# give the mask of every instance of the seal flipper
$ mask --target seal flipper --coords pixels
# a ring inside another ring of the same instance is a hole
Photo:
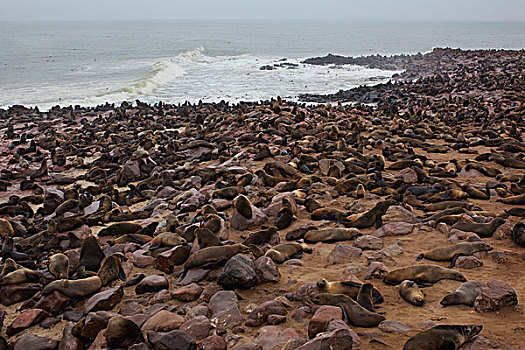
[[[416,261],[420,261],[423,260],[424,256],[424,254],[422,253],[420,254],[416,257]]]
[[[124,271],[122,266],[119,263],[119,269],[118,278],[125,282],[126,282],[126,278],[127,278],[125,271]]]
[[[379,216],[376,221],[375,224],[375,228],[378,229],[382,226],[382,216]]]
[[[450,266],[449,264],[448,268],[453,268],[455,265],[457,260],[460,256],[464,256],[466,254],[459,253],[455,255],[454,256],[451,261]]]

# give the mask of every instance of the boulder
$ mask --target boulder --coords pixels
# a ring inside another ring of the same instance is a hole
[[[203,290],[203,288],[197,284],[196,283],[192,283],[190,284],[176,289],[171,292],[171,296],[175,299],[180,301],[189,302],[197,300],[200,296]]]
[[[280,273],[277,266],[272,259],[266,256],[261,256],[256,260],[254,264],[256,273],[259,281],[259,283],[264,283],[269,282],[278,283],[280,280]]]
[[[242,254],[238,254],[228,260],[217,280],[218,284],[227,289],[248,289],[255,286],[257,283],[257,276],[253,261],[246,255]]]
[[[235,210],[234,211],[231,220],[230,224],[231,228],[236,229],[242,231],[253,229],[259,227],[265,223],[267,219],[266,215],[262,211],[262,210],[252,205],[252,212],[253,214],[251,219],[246,218]]]
[[[208,305],[211,312],[211,321],[219,327],[232,328],[243,323],[244,321],[238,307],[238,300],[236,294],[232,291],[219,291],[212,296]]]
[[[403,334],[406,333],[411,332],[411,328],[407,325],[401,322],[393,320],[383,320],[378,326],[379,329],[384,332],[387,333]]]
[[[227,344],[225,340],[221,337],[217,335],[212,335],[208,337],[199,342],[198,346],[199,350],[226,350],[227,348]]]
[[[72,322],[68,322],[65,326],[62,333],[62,337],[59,344],[58,349],[59,350],[83,350],[85,349],[85,345],[77,338],[72,334],[72,329],[74,325]]]
[[[167,274],[171,274],[175,266],[182,265],[186,261],[190,254],[191,246],[187,245],[180,245],[172,248],[168,250],[163,252],[157,256],[153,262],[153,267]]]
[[[34,308],[32,309],[23,310],[9,326],[6,331],[6,334],[10,337],[18,333],[39,323],[46,318],[50,316],[50,314],[43,310]]]
[[[42,289],[42,285],[35,283],[24,283],[22,284],[4,285],[0,290],[0,303],[5,306],[9,306],[25,300],[29,299]]]
[[[69,304],[70,299],[58,291],[54,291],[54,292],[40,299],[34,306],[36,308],[42,309],[52,314],[56,315],[63,311],[65,307]]]
[[[468,269],[472,269],[476,268],[481,267],[483,266],[483,262],[474,256],[462,256],[458,257],[455,263],[455,266],[459,268]]]
[[[122,299],[124,295],[123,287],[119,287],[106,290],[98,293],[89,298],[84,307],[84,312],[86,313],[104,310],[110,310],[114,308]]]
[[[146,334],[149,342],[155,350],[170,350],[174,349],[181,350],[197,350],[197,345],[194,339],[187,333],[181,330],[173,330],[166,333],[150,331]]]
[[[180,326],[180,330],[182,330],[186,332],[190,335],[197,340],[201,340],[207,337],[213,327],[211,321],[207,317],[203,315],[199,315],[189,320]]]
[[[152,292],[157,292],[163,289],[168,289],[169,284],[166,278],[162,276],[158,275],[150,275],[140,281],[137,285],[134,291],[138,294],[142,294]]]
[[[171,331],[180,327],[184,322],[184,318],[176,313],[165,310],[161,310],[156,313],[152,316],[142,325],[141,329],[145,332],[153,331],[158,332],[166,332]]]
[[[373,236],[377,237],[394,236],[403,235],[407,235],[411,233],[414,229],[414,225],[406,222],[393,222],[382,225],[379,229],[374,231]]]
[[[246,325],[252,327],[258,327],[267,322],[269,315],[278,315],[283,316],[287,314],[287,311],[283,303],[277,300],[271,300],[262,303],[255,308],[247,317],[246,321]]]
[[[318,336],[299,347],[295,350],[321,350],[328,349],[349,350],[353,350],[352,336],[351,331],[344,329],[338,329],[328,333],[322,333],[318,335]]]
[[[499,280],[490,280],[485,287],[481,290],[474,303],[474,310],[480,313],[496,311],[502,308],[502,307],[516,305],[518,302],[517,296],[515,290],[506,282]]]
[[[352,246],[348,244],[340,243],[330,252],[327,258],[329,264],[344,264],[350,262],[350,261],[358,258],[362,254],[362,250],[358,248]]]
[[[341,308],[336,306],[326,305],[321,305],[317,310],[314,315],[310,320],[308,324],[308,334],[309,338],[314,338],[318,333],[325,332],[330,322],[335,319],[342,319],[343,317]]]
[[[359,248],[363,250],[367,249],[372,250],[378,250],[383,248],[383,243],[382,239],[371,235],[365,235],[359,237],[355,239],[354,244],[357,248]]]
[[[37,336],[29,334],[23,334],[16,342],[14,346],[14,350],[53,350],[57,349],[59,345],[58,341],[50,338]]]
[[[299,338],[300,334],[296,330],[292,328],[285,328],[281,326],[266,326],[259,329],[256,334],[255,343],[261,346],[262,350],[280,350],[290,339],[295,338]]]

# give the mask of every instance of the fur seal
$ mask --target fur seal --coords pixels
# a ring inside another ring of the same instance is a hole
[[[317,227],[313,226],[306,226],[304,227],[300,227],[291,231],[287,232],[285,238],[288,241],[298,240],[303,238],[306,233],[312,230],[317,230]]]
[[[259,246],[269,243],[272,238],[272,237],[276,237],[277,243],[279,240],[278,234],[277,232],[277,228],[274,226],[270,226],[270,227],[262,229],[262,230],[255,232],[249,235],[242,243],[242,244],[246,245],[253,244]]]
[[[520,222],[520,223],[515,224],[512,231],[512,238],[515,243],[520,246],[525,248],[525,224]]]
[[[456,350],[460,348],[463,344],[468,342],[481,332],[483,326],[471,325],[439,325],[423,331],[411,337],[404,345],[403,350],[441,350],[445,349]]]
[[[9,258],[7,259],[6,259],[1,272],[0,273],[0,277],[2,277],[6,275],[11,272],[15,271],[17,268],[16,262],[13,259]]]
[[[489,251],[493,249],[490,245],[482,241],[477,242],[462,242],[451,246],[439,247],[433,249],[419,254],[416,260],[420,261],[424,258],[435,261],[451,261],[449,268],[453,267],[455,264],[455,260],[460,256],[468,256],[480,251]]]
[[[347,211],[343,211],[335,208],[318,208],[314,210],[313,210],[311,215],[311,219],[314,220],[323,220],[344,221],[349,214]]]
[[[425,295],[419,288],[415,282],[408,280],[404,280],[399,287],[399,293],[404,300],[415,306],[423,306],[425,299]]]
[[[443,279],[449,279],[464,282],[467,280],[460,272],[450,269],[443,268],[437,265],[415,265],[396,269],[390,272],[384,277],[384,281],[386,284],[395,285],[400,283],[405,280],[411,280],[417,283],[428,283],[432,284]]]
[[[346,320],[353,325],[359,327],[375,327],[386,318],[385,317],[374,312],[372,312],[364,308],[351,298],[342,294],[336,294],[322,293],[315,296],[313,299],[315,303],[323,305],[332,305],[341,307]]]
[[[216,246],[220,245],[221,241],[218,236],[214,234],[214,233],[207,229],[201,228],[197,228],[194,233],[197,239],[200,250],[201,249],[212,246]]]
[[[498,199],[497,201],[506,204],[521,205],[525,205],[525,194],[521,194],[519,195],[511,196],[503,198]]]
[[[102,283],[101,279],[97,276],[92,276],[87,278],[75,280],[71,280],[67,279],[56,280],[50,283],[43,289],[42,294],[47,295],[53,293],[54,291],[58,291],[67,296],[71,298],[75,298],[87,296],[92,294],[96,292],[102,287]]]
[[[0,219],[0,237],[4,240],[9,237],[13,237],[15,236],[15,232],[11,224],[8,220],[2,219]]]
[[[356,300],[359,305],[372,312],[375,312],[372,293],[374,286],[370,283],[364,283],[359,290]]]
[[[481,238],[488,238],[492,236],[497,228],[505,222],[505,219],[501,218],[502,217],[498,217],[487,223],[480,223],[460,222],[453,225],[452,227],[461,231],[469,232],[473,232],[477,234]]]
[[[2,246],[1,253],[4,258],[10,258],[16,261],[24,261],[29,259],[29,256],[25,253],[19,252],[15,250],[14,241],[12,237],[8,237],[4,242]]]
[[[143,228],[140,224],[128,222],[120,222],[111,225],[99,231],[98,235],[99,237],[113,235],[121,235],[125,234],[136,233]]]
[[[129,319],[119,315],[117,315],[109,319],[106,330],[105,335],[108,347],[111,349],[118,348],[122,348],[126,349],[128,348],[143,338],[143,336],[140,327],[134,322]]]
[[[210,264],[218,263],[222,261],[227,260],[236,255],[240,253],[247,253],[251,252],[250,248],[242,244],[232,244],[234,245],[214,246],[205,248],[197,251],[190,255],[184,265],[184,272],[182,276],[184,276],[187,270],[193,267],[197,267],[205,265]]]
[[[396,202],[392,200],[386,200],[376,204],[373,208],[363,213],[355,214],[348,216],[343,224],[347,227],[364,228],[372,227],[375,223],[377,229],[382,226],[382,216],[385,214],[389,207]]]
[[[476,298],[479,294],[481,290],[485,287],[486,283],[479,281],[472,281],[464,283],[458,288],[452,292],[448,294],[441,300],[440,304],[444,306],[455,305],[462,304],[467,305],[472,307]]]
[[[159,234],[153,238],[150,243],[150,250],[154,250],[163,247],[171,247],[179,245],[186,244],[187,243],[185,239],[181,237],[178,233],[174,232],[164,232]],[[200,230],[208,230],[206,228]]]
[[[69,258],[65,255],[61,253],[53,254],[49,259],[49,263],[48,268],[50,272],[54,275],[56,279],[66,279],[69,275]]]
[[[121,253],[115,253],[110,255],[109,255],[102,260],[100,268],[97,273],[97,274],[101,281],[103,286],[105,286],[110,282],[118,278],[119,278],[123,281],[126,281],[126,275],[124,271],[122,266],[122,262],[128,259]]]
[[[462,208],[471,209],[473,205],[474,204],[466,202],[460,201],[442,201],[444,202],[433,203],[425,206],[424,209],[426,211],[434,211],[445,210],[445,209],[461,207]]]
[[[95,236],[90,235],[86,238],[82,244],[79,262],[71,272],[77,271],[79,267],[84,266],[86,270],[95,272],[99,270],[101,263],[105,256],[101,249]]]
[[[275,263],[280,264],[289,259],[295,256],[299,256],[302,252],[311,253],[312,249],[305,244],[292,242],[284,243],[273,247],[266,252],[264,255],[272,259]]]
[[[248,198],[242,194],[239,194],[233,201],[233,206],[236,211],[240,214],[247,219],[252,219],[253,215],[252,205]]]
[[[38,282],[42,275],[37,271],[25,268],[21,268],[8,273],[0,278],[0,285],[20,284],[30,282]]]
[[[321,292],[332,294],[342,294],[347,295],[353,299],[357,299],[358,295],[363,283],[356,281],[337,281],[329,282],[325,279],[321,279],[316,282],[317,286]],[[373,287],[372,290],[373,303],[376,304],[382,303],[384,301],[383,297],[377,288]]]
[[[293,220],[293,209],[292,204],[288,198],[284,197],[282,199],[282,206],[278,213],[276,218],[275,225],[279,230],[282,230],[289,227],[291,224]]]
[[[327,228],[329,229],[313,230],[309,231],[304,235],[304,239],[306,243],[329,242],[335,242],[340,241],[351,240],[363,234],[357,229],[355,228]]]

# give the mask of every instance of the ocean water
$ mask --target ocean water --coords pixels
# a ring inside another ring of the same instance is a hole
[[[330,53],[355,56],[364,55],[428,52],[434,47],[459,47],[465,49],[486,48],[525,49],[525,23],[427,23],[377,22],[239,21],[235,22],[217,21],[86,21],[82,22],[0,22],[0,109],[14,104],[35,105],[45,109],[55,105],[94,105],[109,102],[135,101],[181,103],[185,101],[250,101],[265,100],[278,95],[293,100],[301,93],[329,93],[362,85],[387,81],[394,72],[353,66],[337,67],[333,66],[319,67],[301,64],[301,59]],[[272,70],[260,70],[261,66],[282,63],[296,64],[293,68],[283,67]]]

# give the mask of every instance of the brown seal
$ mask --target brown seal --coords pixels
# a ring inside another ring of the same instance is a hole
[[[312,252],[312,248],[308,247],[306,244],[291,242],[287,243],[283,243],[273,247],[267,251],[265,255],[270,258],[276,263],[280,264],[287,260],[299,255],[303,252],[310,253]]]
[[[332,294],[342,294],[347,295],[353,299],[357,299],[360,290],[363,284],[362,282],[349,280],[347,281],[337,281],[329,282],[323,278],[316,282],[317,286],[321,292]],[[372,290],[373,303],[376,304],[382,303],[384,301],[383,297],[377,288],[373,287]]]
[[[356,300],[359,305],[372,312],[376,312],[375,311],[372,292],[374,287],[371,283],[364,283],[359,290]]]
[[[122,348],[126,349],[128,348],[143,338],[143,336],[140,327],[136,323],[125,317],[118,315],[109,319],[105,333],[107,344],[110,349],[118,348]]]
[[[49,263],[48,268],[50,272],[54,275],[56,279],[64,279],[68,278],[69,274],[69,258],[65,255],[61,253],[53,254],[49,259]]]
[[[75,280],[70,280],[66,279],[56,280],[50,283],[43,289],[42,294],[47,295],[53,293],[54,291],[58,291],[67,296],[71,298],[78,297],[83,297],[92,294],[96,292],[102,287],[102,283],[101,279],[97,276],[92,276],[87,278]]]
[[[405,280],[411,280],[417,283],[428,283],[432,284],[443,279],[449,279],[464,282],[466,281],[465,277],[460,272],[450,269],[443,268],[437,265],[415,265],[396,269],[388,273],[384,278],[384,282],[387,284],[395,285],[400,283]]]
[[[106,286],[110,282],[118,278],[126,282],[126,275],[124,271],[122,266],[122,262],[128,259],[121,253],[114,253],[105,257],[101,263],[100,269],[98,270],[97,274],[101,281],[103,286]]]
[[[260,246],[270,242],[274,237],[275,243],[279,243],[279,236],[277,232],[277,228],[275,226],[271,226],[258,231],[253,233],[248,236],[241,244],[247,245],[252,244]]]
[[[17,284],[32,282],[38,282],[42,274],[37,271],[25,268],[21,268],[8,273],[0,278],[0,285],[4,285]]]
[[[111,225],[99,231],[98,235],[99,237],[111,235],[121,235],[125,234],[136,233],[143,228],[142,227],[141,225],[137,223],[125,222],[120,222]]]
[[[197,267],[209,264],[218,263],[222,261],[227,260],[237,254],[242,253],[247,253],[251,252],[250,248],[244,245],[240,244],[232,244],[234,245],[214,246],[205,248],[197,251],[190,255],[184,266],[185,271],[193,267]],[[183,272],[183,277],[185,274]]]
[[[17,268],[16,262],[13,259],[9,258],[7,259],[6,259],[1,272],[0,273],[0,277],[2,277],[6,275],[11,272],[15,271]]]
[[[201,249],[212,246],[216,246],[220,245],[221,241],[219,237],[208,229],[200,228],[196,228],[198,229],[195,229],[194,233],[197,239],[200,249]]]
[[[185,239],[181,237],[178,233],[174,232],[164,232],[159,234],[153,238],[150,243],[150,250],[157,249],[161,247],[171,247],[179,245],[186,244],[187,243]]]
[[[433,203],[425,206],[424,210],[427,211],[436,211],[443,210],[451,208],[456,208],[460,207],[462,208],[471,209],[473,205],[474,204],[466,202],[460,201],[442,201],[444,202]]]
[[[359,327],[375,327],[386,318],[374,312],[372,312],[364,308],[351,298],[342,294],[336,294],[322,293],[315,296],[313,299],[315,303],[323,305],[332,305],[341,307],[346,320],[353,325]]]
[[[306,243],[329,242],[335,242],[340,241],[351,240],[363,234],[357,229],[355,228],[327,228],[329,229],[313,230],[309,231],[304,235],[304,239]]]
[[[502,217],[498,217],[487,223],[480,223],[460,222],[456,223],[451,227],[461,231],[472,232],[476,233],[479,237],[484,238],[488,238],[492,236],[497,228],[505,222],[505,219],[501,218]]]
[[[468,256],[481,251],[488,251],[493,250],[491,246],[485,242],[481,241],[477,242],[462,242],[451,246],[439,247],[433,249],[419,254],[416,260],[419,261],[424,258],[435,261],[451,261],[449,268],[454,267],[456,259],[460,256]]]
[[[474,305],[474,301],[486,284],[480,281],[473,281],[464,283],[458,288],[452,292],[448,294],[441,300],[440,304],[444,306],[463,304],[465,305],[472,306]]]
[[[83,241],[82,245],[79,262],[71,271],[72,273],[78,270],[79,267],[84,266],[86,270],[95,272],[99,270],[101,263],[105,256],[101,249],[95,236],[90,235]]]
[[[349,214],[347,211],[343,211],[335,208],[318,208],[312,211],[311,218],[313,220],[325,220],[344,221]]]
[[[288,198],[284,197],[282,199],[282,206],[277,215],[275,223],[275,226],[280,230],[287,228],[290,226],[293,220],[293,208],[292,204]]]
[[[525,194],[519,194],[521,195],[510,196],[505,198],[501,198],[496,201],[500,202],[507,204],[520,205],[525,205]]]
[[[13,237],[15,236],[15,232],[11,224],[8,220],[2,219],[0,219],[0,237],[4,240],[9,237]]]
[[[404,300],[415,306],[423,306],[425,299],[425,295],[419,288],[415,282],[408,280],[404,280],[399,287],[399,293]]]
[[[471,325],[439,325],[423,331],[411,337],[404,345],[403,350],[419,350],[423,349],[428,350],[441,350],[446,349],[455,350],[460,348],[464,344],[468,342],[481,332],[483,326]]]
[[[520,246],[525,248],[525,224],[520,222],[515,224],[512,231],[512,238],[515,243]]]
[[[393,200],[386,200],[376,204],[373,208],[363,213],[355,214],[348,216],[343,224],[348,227],[363,228],[367,228],[372,226],[375,224],[377,229],[382,226],[382,216],[385,214],[389,207],[395,203]]]
[[[247,219],[252,219],[253,215],[252,205],[248,198],[242,194],[239,194],[233,201],[233,206],[236,211],[240,214]]]

